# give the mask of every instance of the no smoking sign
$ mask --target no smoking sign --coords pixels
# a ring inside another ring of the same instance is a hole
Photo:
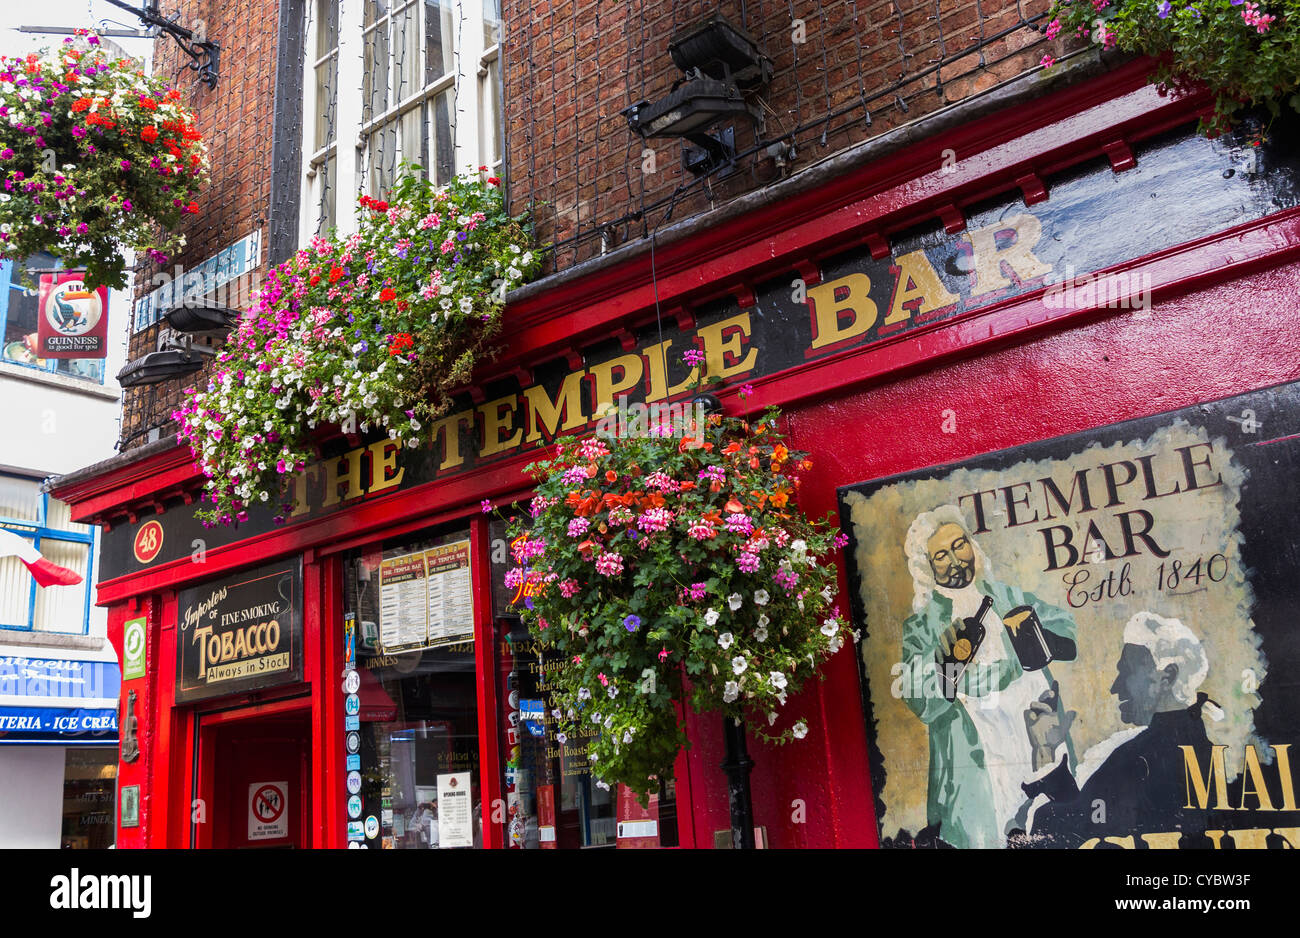
[[[257,840],[285,838],[289,835],[288,826],[288,813],[287,782],[257,782],[249,784],[248,840]]]

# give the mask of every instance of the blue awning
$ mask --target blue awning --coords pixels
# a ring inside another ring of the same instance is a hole
[[[55,648],[34,646],[0,645],[0,744],[45,745],[118,745],[118,708],[121,680],[119,667],[111,647],[96,649]]]

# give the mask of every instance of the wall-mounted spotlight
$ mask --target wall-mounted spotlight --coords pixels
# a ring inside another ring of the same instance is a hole
[[[172,348],[167,350],[151,352],[125,365],[117,375],[117,382],[124,388],[154,384],[197,372],[203,367],[203,356],[181,349]]]
[[[762,87],[772,78],[772,63],[762,53],[752,38],[718,14],[673,36],[668,47],[673,62],[684,74],[665,97],[653,102],[643,100],[623,110],[632,130],[645,139],[665,136],[686,138],[700,149],[686,148],[682,157],[686,168],[697,175],[708,174],[735,162],[734,128],[728,126],[715,133],[706,132],[713,126],[745,116],[762,132],[762,114],[744,100],[744,92]]]

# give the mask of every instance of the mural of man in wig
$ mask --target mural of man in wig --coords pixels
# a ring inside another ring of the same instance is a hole
[[[1057,750],[1030,782],[1022,786],[1032,801],[1026,816],[1033,839],[1062,847],[1076,847],[1088,839],[1111,834],[1176,831],[1194,838],[1206,829],[1205,812],[1186,809],[1186,771],[1183,747],[1190,747],[1201,767],[1209,766],[1212,749],[1201,712],[1220,720],[1224,713],[1199,689],[1209,673],[1207,654],[1197,636],[1179,620],[1142,610],[1127,622],[1111,692],[1117,699],[1121,721],[1131,726],[1089,748],[1072,774],[1061,751],[1045,740],[1060,714],[1027,715],[1027,725],[1038,750]]]
[[[927,825],[938,828],[938,838],[956,847],[992,848],[1006,846],[1006,836],[1026,798],[1021,785],[1032,777],[1035,768],[1025,714],[1033,704],[1059,709],[1059,700],[1050,669],[1041,658],[1024,667],[1012,639],[1027,618],[1034,620],[1034,635],[1048,661],[1072,661],[1077,655],[1073,615],[1015,586],[996,581],[988,558],[970,535],[965,518],[956,506],[946,505],[916,516],[905,537],[905,550],[914,585],[913,611],[902,628],[902,660],[912,677],[902,683],[904,702],[927,727],[929,746]],[[977,616],[988,598],[993,610],[982,617],[987,632],[977,646],[961,636],[963,621]],[[1068,734],[1072,713],[1043,728],[1044,736],[1069,748]],[[940,663],[945,658],[963,660],[964,670],[954,686],[945,691]]]

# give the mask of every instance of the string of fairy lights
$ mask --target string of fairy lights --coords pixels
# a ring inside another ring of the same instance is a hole
[[[155,45],[155,72],[170,75],[198,115],[213,169],[201,216],[187,225],[188,248],[170,263],[195,264],[259,226],[265,234],[270,216],[307,219],[297,230],[323,235],[362,191],[381,197],[401,161],[418,162],[442,177],[464,167],[449,165],[490,136],[491,127],[469,139],[479,120],[465,120],[467,107],[482,113],[475,79],[481,63],[461,60],[471,2],[476,20],[499,20],[503,164],[511,210],[530,212],[551,272],[567,268],[777,180],[946,103],[944,86],[1000,63],[1042,40],[1036,25],[1046,14],[1027,14],[1022,0],[997,5],[995,30],[984,0],[880,0],[802,5],[793,0],[601,0],[581,13],[552,3],[511,2],[501,14],[492,0],[364,0],[362,37],[349,36],[337,0],[305,0],[297,25],[303,68],[275,86],[276,43],[285,43],[259,0],[233,0],[206,30],[222,44],[222,76],[214,90],[195,83],[186,59],[168,42]],[[719,12],[748,32],[775,65],[773,80],[755,101],[764,117],[761,131],[737,127],[736,172],[694,176],[680,165],[681,142],[664,137],[645,141],[630,131],[623,113],[631,104],[667,93],[678,73],[667,55],[667,42],[679,29]],[[128,445],[169,423],[188,380],[126,391],[121,445]],[[299,194],[283,191],[273,205],[267,180],[272,164],[299,156],[306,175]],[[272,139],[276,95],[306,100],[296,140]],[[342,82],[359,71],[340,60],[341,52],[360,58],[362,113],[345,116],[340,109]],[[793,161],[775,175],[766,154],[774,142],[793,148]],[[157,342],[157,326],[134,332],[129,355],[141,356]],[[137,293],[148,292],[161,268],[145,263],[137,268]],[[621,56],[604,53],[621,41],[626,47]],[[344,179],[353,179],[356,192],[341,193]]]
[[[537,68],[537,23],[543,21],[541,46],[548,49],[559,29],[553,5],[517,6],[508,27],[527,65],[527,74],[507,76],[509,131],[515,166],[523,169],[512,178],[512,209],[532,212],[552,272],[566,269],[627,241],[644,238],[675,215],[678,220],[728,201],[775,180],[756,171],[769,144],[790,143],[797,153],[792,170],[803,169],[894,126],[947,104],[944,88],[1044,41],[1037,29],[1046,12],[1027,13],[1024,0],[992,10],[1001,28],[991,31],[987,2],[938,0],[890,0],[886,3],[821,3],[810,8],[791,0],[669,0],[663,3],[625,2],[622,30],[597,31],[577,60],[600,60],[600,43],[627,39],[626,73],[598,83],[598,109],[574,113],[567,129],[559,127],[557,94],[538,97]],[[680,77],[667,55],[667,42],[678,29],[718,11],[746,30],[776,65],[773,80],[757,103],[767,120],[764,133],[745,146],[737,126],[737,166],[749,172],[695,177],[680,166],[681,143],[666,137],[643,141],[631,133],[620,112],[632,103],[666,93],[670,79]],[[592,154],[625,152],[617,186],[593,187],[586,173]],[[848,59],[855,94],[839,105],[831,74]],[[643,171],[642,145],[655,149],[654,172]],[[880,65],[895,63],[884,82]],[[793,41],[797,23],[803,41]],[[586,191],[590,199],[567,195]],[[539,138],[552,144],[542,151]]]

